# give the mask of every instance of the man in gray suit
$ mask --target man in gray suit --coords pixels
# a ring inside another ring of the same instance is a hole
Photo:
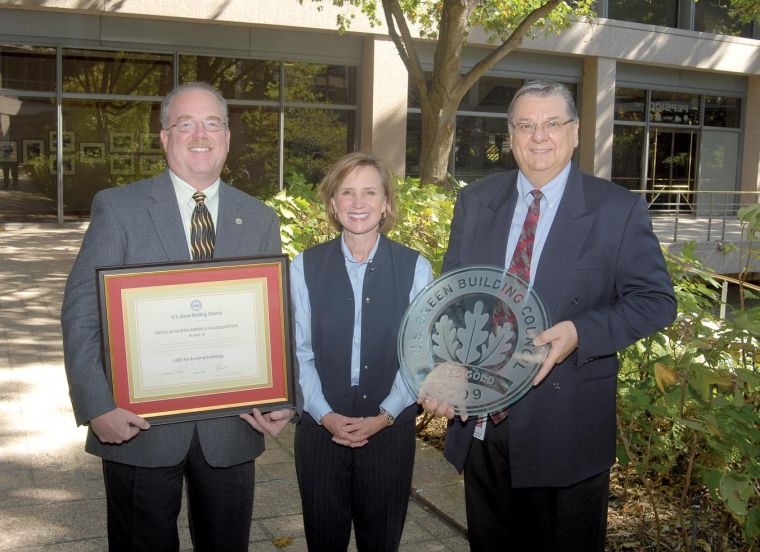
[[[167,94],[161,106],[161,138],[169,168],[158,176],[118,188],[104,190],[96,194],[92,206],[91,221],[65,289],[62,317],[65,364],[76,422],[90,426],[85,450],[102,458],[107,501],[109,549],[113,551],[176,551],[179,547],[177,519],[180,510],[183,484],[186,480],[191,537],[196,551],[247,551],[253,503],[254,460],[264,449],[263,433],[274,435],[282,429],[293,413],[286,409],[264,414],[255,409],[248,415],[152,426],[142,417],[116,406],[103,369],[95,271],[96,267],[191,260],[195,238],[190,224],[202,202],[205,216],[210,217],[211,228],[204,230],[210,238],[214,258],[280,254],[279,224],[274,212],[259,201],[219,181],[228,151],[230,138],[226,100],[206,83],[188,83]]]
[[[551,346],[546,359],[533,381],[534,388],[505,412],[479,420],[455,417],[450,405],[427,399],[425,409],[452,419],[446,435],[445,456],[464,476],[469,539],[471,551],[524,550],[547,552],[602,552],[605,547],[607,505],[610,469],[615,460],[617,351],[671,323],[677,314],[672,284],[643,199],[612,183],[579,171],[570,160],[578,143],[578,117],[573,98],[561,83],[533,80],[518,90],[508,110],[511,148],[520,170],[487,177],[462,189],[457,200],[443,270],[480,264],[523,268],[525,276],[545,304],[553,325],[534,339],[534,344]]]

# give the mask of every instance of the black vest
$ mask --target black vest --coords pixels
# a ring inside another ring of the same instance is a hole
[[[311,311],[312,347],[323,393],[327,401],[336,413],[351,416],[373,416],[378,414],[379,405],[390,391],[398,368],[397,339],[401,319],[409,303],[409,296],[413,282],[418,253],[381,235],[374,258],[366,268],[362,292],[360,371],[360,382],[355,392],[351,386],[351,350],[354,322],[354,298],[341,247],[341,237],[305,251],[303,256],[305,280],[309,295]],[[416,415],[416,405],[411,405],[398,418],[398,422],[410,419]]]

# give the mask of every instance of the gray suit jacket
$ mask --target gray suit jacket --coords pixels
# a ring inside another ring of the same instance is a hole
[[[677,311],[672,284],[643,199],[612,183],[581,172],[573,166],[536,270],[534,288],[546,306],[552,325],[569,319],[577,326],[578,349],[550,372],[546,379],[510,408],[508,419],[511,473],[514,487],[559,487],[574,484],[608,469],[615,460],[615,428],[617,351],[671,323]],[[473,264],[504,266],[508,233],[517,198],[517,171],[490,176],[463,189],[456,203],[449,244],[442,271]],[[460,471],[465,463],[475,425],[472,420],[463,424],[457,419],[448,429],[445,445],[446,456]]]
[[[106,379],[101,352],[101,332],[99,323],[96,274],[96,267],[191,260],[176,198],[168,170],[160,175],[119,188],[111,188],[97,193],[92,204],[91,221],[65,288],[62,317],[65,365],[74,413],[78,424],[85,424],[93,418],[116,408]],[[206,460],[213,467],[226,467],[252,460],[264,450],[264,438],[237,416],[196,422],[187,422],[153,426],[126,443],[116,445],[102,444],[90,429],[86,446],[87,451],[102,458],[134,466],[153,467],[177,465],[185,456],[196,428]],[[214,258],[279,254],[281,250],[278,220],[274,212],[257,199],[222,183],[219,192],[219,204]]]

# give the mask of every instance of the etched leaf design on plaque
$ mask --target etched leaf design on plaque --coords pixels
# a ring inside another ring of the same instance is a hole
[[[483,330],[489,319],[489,315],[483,312],[483,302],[477,301],[472,312],[468,311],[464,315],[465,327],[457,329],[457,337],[462,346],[455,352],[459,359],[463,364],[468,365],[475,364],[481,355],[479,349],[481,345],[485,342],[489,335],[488,331]]]
[[[459,344],[456,338],[456,329],[453,322],[448,316],[444,315],[439,321],[434,324],[435,332],[431,334],[431,338],[434,344],[432,350],[441,359],[451,362],[455,362],[454,357],[456,353],[456,349]]]
[[[489,366],[500,365],[506,358],[512,347],[511,343],[514,337],[511,324],[505,324],[503,325],[498,325],[494,328],[494,332],[489,334],[488,341],[481,349],[481,355],[479,365],[483,367]]]

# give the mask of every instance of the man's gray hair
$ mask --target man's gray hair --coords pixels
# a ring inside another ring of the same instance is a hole
[[[528,81],[518,90],[512,99],[508,108],[507,115],[508,122],[512,123],[512,116],[514,107],[518,98],[525,95],[542,97],[557,96],[561,97],[564,101],[566,105],[566,109],[571,118],[577,120],[578,116],[577,110],[574,99],[572,95],[565,85],[559,82],[542,79],[538,79]]]
[[[227,102],[219,91],[208,83],[200,81],[195,82],[188,82],[178,86],[165,96],[161,104],[161,109],[160,120],[162,128],[165,129],[169,126],[169,111],[172,103],[175,97],[184,92],[191,90],[202,90],[210,93],[218,100],[223,111],[223,123],[228,124],[228,109]]]

